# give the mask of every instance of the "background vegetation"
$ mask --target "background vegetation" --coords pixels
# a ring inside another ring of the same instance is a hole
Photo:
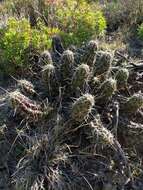
[[[60,34],[66,47],[70,44],[79,45],[87,41],[92,38],[96,38],[104,34],[106,27],[106,21],[104,16],[102,12],[97,5],[87,3],[85,0],[79,1],[75,0],[55,1],[31,1],[25,0],[24,2],[20,0],[20,1],[15,0],[13,1],[4,1],[1,5],[1,20],[2,20],[0,33],[1,37],[0,45],[2,61],[1,66],[2,69],[11,74],[16,68],[20,66],[24,66],[26,63],[23,56],[24,51],[30,47],[35,48],[41,50],[46,49],[50,49],[51,45],[51,39],[54,34]]]

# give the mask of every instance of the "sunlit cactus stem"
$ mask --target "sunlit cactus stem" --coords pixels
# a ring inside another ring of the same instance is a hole
[[[85,120],[83,119],[86,119],[91,112],[92,110],[93,105],[94,107],[94,96],[93,96],[90,94],[86,94],[82,96],[77,99],[72,106],[71,114],[71,118],[75,121],[77,122],[81,122]]]
[[[63,52],[61,59],[61,65],[60,69],[61,75],[61,81],[63,85],[65,82],[65,85],[67,81],[70,81],[73,74],[74,60],[74,55],[72,51],[68,50],[67,50]]]
[[[82,91],[82,92],[84,91],[84,87],[85,87],[88,81],[90,73],[90,69],[88,65],[84,64],[80,64],[82,65],[78,66],[74,74],[73,73],[72,84],[71,82],[72,88],[73,90],[77,90],[78,89]]]
[[[51,97],[52,96],[53,96],[57,93],[59,85],[58,84],[56,73],[56,70],[54,65],[48,64],[49,65],[45,65],[43,68],[42,73],[42,78],[45,85],[46,89]]]
[[[36,94],[36,91],[34,89],[34,85],[30,82],[24,79],[25,80],[18,80],[18,87],[23,94],[28,95],[32,95]]]
[[[97,52],[95,57],[94,64],[94,68],[93,70],[94,76],[98,76],[102,75],[104,77],[102,78],[107,78],[110,72],[111,68],[112,61],[113,57],[112,56],[109,52],[108,52],[101,51]]]
[[[55,72],[55,67],[53,65],[49,64],[45,66],[44,65],[42,72],[42,77],[44,82],[48,84],[46,85],[49,85],[53,76],[54,76]]]
[[[96,41],[92,40],[90,41],[89,41],[85,49],[85,52],[83,56],[82,61],[83,62],[90,66],[91,67],[93,67],[94,62],[94,58],[97,50],[98,49],[98,45]]]
[[[19,92],[19,91],[16,90],[16,91],[10,93],[9,96],[9,106],[19,114],[26,119],[33,121],[36,121],[43,117],[44,112],[43,111],[42,107],[37,103],[34,101],[33,101]]]
[[[143,95],[141,94],[135,94],[129,98],[128,99],[127,101],[123,106],[121,110],[122,111],[124,112],[122,113],[132,114],[136,113],[139,109],[143,107]]]
[[[42,65],[51,64],[52,66],[53,63],[52,58],[50,52],[46,50],[47,51],[42,52],[40,56],[39,62],[42,67]]]
[[[123,69],[119,69],[116,74],[115,78],[117,81],[117,88],[119,89],[123,89],[127,87],[127,83],[129,76],[129,71],[125,68],[121,68]]]
[[[117,89],[117,85],[116,80],[115,80],[111,78],[110,78],[106,80],[101,84],[101,85],[99,89],[100,93],[99,102],[101,103],[105,103],[112,98],[112,96],[115,92]]]

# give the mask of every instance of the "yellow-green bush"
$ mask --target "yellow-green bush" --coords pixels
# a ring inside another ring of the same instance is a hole
[[[69,45],[70,43],[74,44],[79,45],[84,41],[86,41],[93,37],[96,37],[103,34],[106,28],[106,21],[102,13],[97,7],[92,5],[93,4],[88,3],[84,0],[63,0],[63,1],[57,4],[57,7],[55,4],[54,10],[53,23],[54,23],[63,31],[61,34],[65,43],[65,45]],[[49,12],[46,12],[49,9],[46,9],[45,12],[45,16],[48,16]],[[49,3],[48,6],[50,6]]]
[[[0,66],[2,69],[8,73],[12,73],[17,67],[26,66],[26,63],[24,57],[24,53],[27,48],[31,47],[35,49],[39,49],[42,50],[46,48],[50,48],[51,44],[51,35],[58,32],[59,31],[55,29],[51,29],[46,27],[40,22],[36,28],[32,28],[30,27],[30,23],[25,19],[17,20],[14,18],[9,18],[9,19],[5,28],[0,29],[0,45],[1,55],[0,55],[2,62],[1,60]]]
[[[19,18],[24,15],[27,19],[28,17],[31,22],[31,16],[33,15],[35,22],[36,23],[39,18],[43,20],[46,25],[51,28],[53,27],[57,27],[62,31],[61,34],[65,43],[65,45],[69,45],[71,43],[76,45],[78,44],[79,45],[84,41],[90,40],[92,37],[96,37],[103,34],[106,28],[106,21],[102,13],[101,8],[98,2],[94,3],[90,3],[86,0],[59,0],[53,1],[41,0],[37,1],[31,0],[5,0],[5,2],[2,8],[2,10],[6,9],[5,13],[9,15],[10,14],[15,16]],[[32,12],[30,12],[30,7],[32,7]]]

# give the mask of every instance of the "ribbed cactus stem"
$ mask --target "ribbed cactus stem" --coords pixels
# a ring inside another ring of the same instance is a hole
[[[97,51],[95,58],[94,63],[95,61],[94,66],[94,76],[96,76],[104,74],[104,75],[109,73],[111,68],[111,65],[113,57],[112,56],[109,52],[99,51],[98,53]]]
[[[112,146],[114,143],[114,137],[110,131],[104,127],[103,126],[100,122],[100,124],[98,123],[99,124],[94,124],[94,122],[91,122],[89,126],[89,128],[90,126],[94,139],[96,135],[98,139],[99,138],[98,140],[100,140],[100,144],[101,143],[106,146],[108,145]]]
[[[74,103],[72,107],[71,114],[72,119],[76,121],[77,122],[81,122],[89,115],[91,111],[93,106],[94,106],[94,97],[90,94],[86,94],[82,96],[77,99]]]
[[[39,62],[40,62],[41,65],[49,64],[53,64],[52,58],[50,52],[46,50],[47,51],[42,52],[40,58]]]
[[[18,80],[18,87],[22,93],[27,94],[28,94],[32,95],[36,93],[34,89],[34,87],[32,83],[24,79],[22,80]]]
[[[55,66],[50,64],[46,65],[43,67],[42,74],[43,81],[48,85],[49,85],[51,81],[54,77],[55,73]]]
[[[116,80],[115,80],[111,78],[109,79],[108,79],[102,83],[101,88],[101,92],[104,97],[108,97],[106,98],[112,97],[112,96],[116,90],[117,88],[116,84]]]
[[[64,81],[69,80],[72,76],[73,72],[72,74],[73,70],[74,62],[74,55],[72,51],[68,50],[67,50],[63,52],[61,59],[61,65],[60,69],[61,75],[61,80]]]
[[[117,87],[118,89],[122,89],[126,87],[127,86],[127,82],[129,77],[129,73],[128,69],[124,68],[120,69],[119,69],[116,74],[115,78],[117,81]]]
[[[83,62],[90,66],[91,67],[92,67],[94,63],[94,59],[96,52],[98,48],[97,42],[93,40],[91,40],[87,45],[85,49],[86,49],[83,57],[82,62]]]
[[[85,64],[80,64],[82,65],[78,66],[73,76],[72,80],[72,84],[71,84],[73,89],[77,89],[78,88],[82,90],[84,86],[87,82],[90,74],[90,70],[89,66]]]
[[[128,98],[127,102],[123,105],[123,109],[122,109],[124,113],[131,114],[136,113],[139,109],[143,107],[143,95],[141,94],[134,94],[134,95],[129,98]]]
[[[17,113],[19,113],[22,117],[23,115],[25,119],[26,118],[33,120],[33,121],[38,119],[42,117],[44,113],[41,106],[35,102],[31,100],[27,97],[22,94],[18,91],[17,90],[9,94],[9,101],[11,108],[17,111]]]
[[[87,47],[91,53],[95,53],[97,51],[98,47],[97,41],[93,40],[89,41],[89,43],[87,45]]]

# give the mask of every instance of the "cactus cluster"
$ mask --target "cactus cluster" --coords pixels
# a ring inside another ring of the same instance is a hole
[[[23,80],[18,80],[18,89],[13,92],[9,93],[9,100],[11,109],[22,119],[26,119],[26,125],[29,124],[29,130],[24,136],[26,139],[28,135],[28,140],[25,147],[33,147],[33,149],[25,150],[21,155],[25,157],[20,159],[18,166],[17,175],[19,185],[20,180],[29,185],[27,189],[43,189],[60,190],[73,189],[78,190],[79,188],[85,190],[93,189],[97,185],[97,181],[102,183],[106,182],[110,183],[112,181],[108,181],[107,174],[111,172],[110,167],[110,162],[116,162],[116,156],[118,159],[113,176],[118,173],[124,178],[131,176],[126,176],[127,162],[124,152],[119,144],[117,137],[115,138],[113,132],[108,129],[115,128],[114,123],[119,126],[120,122],[116,122],[114,115],[118,121],[128,118],[128,113],[133,114],[137,112],[143,105],[143,94],[136,94],[130,97],[124,97],[127,101],[122,101],[125,90],[128,86],[129,71],[125,68],[118,68],[116,73],[112,71],[112,63],[113,57],[109,52],[98,50],[96,41],[91,41],[79,50],[76,48],[73,53],[70,49],[64,51],[58,61],[53,63],[50,53],[45,51],[41,54],[39,62],[41,68],[41,72],[37,72],[39,78],[39,82],[34,74],[33,79],[34,84],[38,84],[35,91],[34,85],[27,81]],[[111,106],[115,101],[119,103],[120,111],[116,110],[116,114],[111,112]],[[88,184],[83,182],[83,177],[88,180]],[[99,157],[105,158],[102,162],[98,161]],[[45,107],[46,100],[48,100],[48,106]],[[90,174],[97,173],[97,177]],[[119,187],[126,185],[123,183],[118,186]],[[76,59],[80,56],[79,63]],[[118,89],[123,89],[123,92],[118,91]],[[31,96],[36,92],[37,96]],[[35,179],[31,185],[31,179]],[[30,180],[26,177],[31,175]],[[44,139],[44,135],[49,138]],[[51,108],[52,112],[48,113]],[[121,97],[119,93],[123,93]],[[120,169],[122,166],[122,174]]]

